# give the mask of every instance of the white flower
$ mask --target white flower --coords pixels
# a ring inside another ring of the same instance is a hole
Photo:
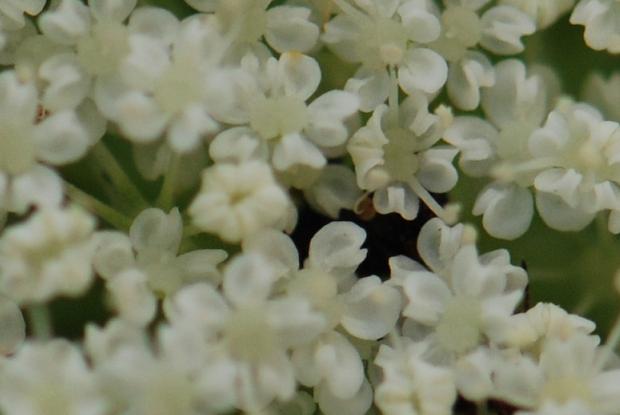
[[[303,268],[296,273],[286,286],[286,290],[289,295],[306,299],[326,317],[328,323],[325,331],[317,340],[294,351],[292,357],[298,379],[304,386],[316,387],[319,407],[324,411],[336,415],[337,410],[355,401],[359,403],[365,402],[370,392],[365,380],[361,356],[351,340],[336,330],[339,326],[355,339],[376,340],[388,334],[394,326],[401,309],[400,295],[397,290],[383,283],[375,275],[355,281],[353,271],[365,258],[366,250],[360,248],[365,238],[365,232],[354,224],[347,222],[332,222],[321,229],[311,240],[308,258]]]
[[[451,162],[458,152],[455,148],[444,146],[432,147],[440,138],[443,127],[441,117],[428,112],[426,99],[421,94],[407,98],[402,104],[393,103],[377,107],[367,124],[356,132],[349,142],[347,147],[355,165],[358,186],[362,189],[374,193],[373,202],[375,209],[382,214],[397,212],[405,219],[412,220],[417,216],[420,198],[437,215],[448,221],[452,221],[451,212],[442,208],[428,192],[445,193],[455,186],[458,175]]]
[[[247,55],[242,62],[242,70],[236,74],[232,82],[235,99],[220,104],[222,114],[216,114],[222,121],[234,124],[247,124],[254,133],[246,129],[235,129],[234,133],[225,131],[216,137],[213,143],[219,154],[233,154],[243,145],[242,154],[271,154],[271,162],[276,170],[285,171],[301,166],[317,170],[325,167],[327,150],[341,147],[350,135],[344,122],[357,111],[359,103],[355,94],[338,90],[332,90],[307,103],[318,87],[321,79],[321,70],[315,59],[296,52],[282,53],[278,60],[270,58],[262,65],[255,56]],[[257,143],[258,136],[261,142]]]
[[[384,344],[380,347],[373,363],[382,368],[382,378],[375,391],[375,401],[380,410],[387,415],[447,415],[452,414],[452,408],[457,396],[456,392],[454,375],[450,369],[433,365],[423,360],[424,346],[403,338],[398,341],[397,347],[391,347]]]
[[[504,346],[515,347],[525,350],[537,347],[550,339],[558,339],[562,341],[568,341],[573,337],[582,334],[589,335],[595,330],[595,324],[591,321],[577,315],[570,314],[558,306],[550,303],[538,303],[537,305],[523,313],[519,313],[511,316],[506,325],[502,326],[493,336],[494,341]],[[532,350],[536,356],[537,351]]]
[[[229,53],[235,56],[243,56],[244,51],[264,47],[259,41],[263,37],[270,46],[279,53],[292,51],[307,52],[314,47],[318,39],[319,29],[309,18],[311,10],[307,8],[294,5],[278,5],[274,7],[268,7],[274,0],[184,0],[191,6],[197,10],[204,12],[215,12],[215,15],[225,31],[234,36],[234,42]]]
[[[95,225],[94,218],[76,206],[65,208],[50,208],[37,211],[24,222],[7,227],[0,239],[0,282],[3,292],[21,304],[47,301],[58,295],[67,295],[76,296],[83,293],[91,283],[93,275],[92,262],[94,247],[92,236]]]
[[[450,99],[457,107],[467,110],[474,110],[480,102],[480,88],[491,87],[495,82],[495,73],[491,62],[485,55],[473,49],[479,44],[497,54],[513,54],[521,52],[524,48],[520,40],[521,36],[534,33],[534,25],[525,14],[513,7],[505,6],[494,6],[482,12],[479,10],[489,2],[456,1],[447,3],[441,15],[442,27],[441,35],[430,46],[444,57],[449,63],[447,88]]]
[[[171,39],[156,38],[150,33],[134,33],[128,36],[129,52],[120,64],[118,75],[100,84],[95,92],[95,97],[104,114],[118,123],[128,138],[137,143],[150,143],[165,135],[169,145],[176,153],[186,153],[196,150],[204,135],[217,131],[218,125],[209,112],[209,82],[217,75],[226,44],[213,24],[207,20],[192,18],[180,24],[171,16],[170,27]]]
[[[570,23],[585,26],[584,37],[586,44],[593,49],[598,50],[606,50],[612,53],[620,53],[620,27],[617,22],[620,11],[620,4],[612,0],[581,0],[574,9],[570,18]]]
[[[39,19],[39,25],[43,34],[58,43],[75,47],[78,59],[83,67],[92,75],[102,75],[112,73],[128,50],[127,35],[127,28],[123,23],[131,13],[138,0],[130,0],[121,2],[113,0],[101,0],[91,1],[88,6],[76,0],[61,0],[54,9],[44,12]]]
[[[75,161],[83,156],[91,144],[89,134],[74,111],[60,111],[47,116],[42,120],[38,120],[39,112],[36,87],[30,83],[21,83],[14,71],[4,71],[0,76],[0,182],[4,182],[5,186],[0,186],[0,207],[10,211],[23,212],[32,204],[41,205],[57,205],[62,198],[62,186],[56,174],[38,163],[60,165]]]
[[[491,87],[484,90],[482,96],[482,106],[488,121],[477,117],[467,116],[456,117],[453,123],[444,133],[444,139],[461,150],[460,165],[464,172],[475,177],[490,176],[496,180],[488,184],[479,194],[472,210],[475,215],[483,215],[483,223],[485,230],[493,236],[505,239],[513,239],[522,235],[528,228],[534,212],[532,195],[528,189],[533,184],[535,173],[528,163],[535,164],[527,142],[532,132],[541,125],[545,117],[548,98],[540,76],[528,74],[525,66],[522,62],[511,59],[496,64],[496,83]],[[522,165],[514,169],[513,165]]]
[[[214,249],[200,249],[177,255],[182,237],[182,224],[180,214],[176,208],[167,215],[159,209],[149,208],[140,213],[135,219],[129,231],[129,237],[119,232],[100,232],[98,245],[94,260],[95,269],[105,280],[121,316],[137,324],[148,324],[156,313],[157,297],[164,298],[170,295],[184,285],[207,279],[217,284],[221,278],[217,266],[227,258],[226,251]]]
[[[290,202],[286,193],[275,181],[269,165],[258,161],[249,161],[238,165],[223,163],[212,166],[204,170],[202,177],[202,188],[190,206],[189,211],[194,224],[202,230],[214,233],[226,241],[237,242],[264,228],[273,226],[281,220],[288,208]]]
[[[600,359],[604,354],[598,346],[598,337],[579,334],[566,340],[552,339],[545,342],[538,361],[533,361],[526,357],[512,362],[506,362],[497,366],[495,375],[498,397],[526,409],[517,413],[521,415],[568,413],[588,413],[606,415],[611,415],[620,411],[619,386],[620,370],[610,368]]]
[[[347,0],[335,0],[340,12],[326,24],[323,39],[327,46],[345,61],[361,63],[361,67],[347,83],[345,89],[359,94],[361,101],[360,110],[371,111],[386,100],[391,90],[399,85],[406,93],[411,94],[422,91],[428,94],[438,92],[447,80],[447,66],[445,60],[433,50],[420,46],[436,39],[440,33],[440,23],[427,2],[414,0],[400,1],[392,0],[382,3],[380,8],[372,2],[360,0],[353,1],[354,5]]]
[[[94,375],[89,369],[79,349],[66,340],[56,340],[46,343],[26,343],[13,358],[3,362],[2,371],[0,378],[0,406],[3,412],[36,415],[102,415],[106,413],[107,406],[103,396],[99,390]]]
[[[221,294],[208,284],[201,283],[186,287],[177,292],[165,305],[166,314],[173,325],[193,324],[193,331],[200,330],[209,348],[213,348],[212,364],[226,366],[232,377],[231,389],[228,393],[234,395],[234,406],[246,410],[259,410],[275,399],[285,401],[293,397],[295,386],[294,370],[287,351],[307,343],[316,337],[326,324],[323,316],[312,309],[307,301],[293,296],[273,296],[273,287],[279,275],[273,273],[269,261],[256,252],[239,256],[229,263],[225,271]],[[206,366],[202,381],[216,387],[218,381],[218,370],[212,371]]]
[[[408,319],[407,335],[429,344],[429,358],[434,361],[449,362],[464,355],[479,346],[496,327],[505,323],[522,297],[527,280],[527,275],[524,270],[510,264],[508,252],[504,250],[498,250],[487,253],[479,257],[475,246],[471,242],[461,245],[452,258],[446,258],[446,265],[441,275],[428,271],[422,267],[409,264],[406,269],[398,268],[403,262],[390,262],[395,267],[393,283],[402,288],[407,301],[402,314]],[[437,230],[433,221],[426,225]],[[439,242],[439,249],[446,244]]]
[[[615,150],[620,139],[620,130],[617,123],[603,120],[601,114],[594,108],[586,104],[565,102],[558,105],[558,108],[550,113],[544,126],[533,132],[529,140],[529,150],[537,162],[538,172],[534,180],[534,186],[537,190],[536,199],[537,208],[544,221],[551,227],[561,230],[579,230],[584,228],[593,218],[598,211],[609,209],[613,211],[620,211],[620,190],[618,186],[620,179],[620,173]],[[610,220],[609,230],[615,232],[613,221]]]

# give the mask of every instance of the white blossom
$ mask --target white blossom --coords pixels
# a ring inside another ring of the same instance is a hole
[[[250,161],[237,165],[225,163],[215,165],[204,170],[202,177],[202,188],[190,206],[189,211],[194,224],[202,230],[216,234],[226,241],[237,242],[263,228],[276,225],[284,215],[288,208],[289,204],[288,196],[275,180],[268,164],[257,161]]]
[[[92,237],[95,226],[94,218],[76,206],[65,208],[52,208],[39,210],[22,223],[15,224],[7,228],[0,239],[0,282],[2,292],[21,304],[43,302],[47,301],[59,295],[77,296],[83,293],[91,283],[93,275],[92,264],[94,245]]]
[[[441,56],[424,45],[438,38],[440,31],[440,22],[427,2],[413,0],[384,2],[380,7],[373,2],[358,0],[351,2],[347,0],[335,0],[340,12],[326,24],[323,40],[337,55],[346,61],[361,63],[361,67],[347,83],[345,89],[359,94],[361,101],[360,110],[371,111],[386,100],[392,88],[398,84],[406,93],[411,94],[420,91],[431,94],[437,92],[445,84],[447,77],[447,64]]]
[[[448,221],[453,221],[452,212],[448,209],[443,209],[429,192],[445,193],[454,187],[459,175],[451,163],[458,151],[450,146],[434,146],[439,140],[444,128],[444,120],[438,115],[429,113],[427,100],[421,95],[408,97],[402,104],[391,102],[390,106],[382,105],[376,108],[366,126],[358,130],[350,140],[347,148],[354,162],[358,186],[362,189],[374,193],[373,202],[376,211],[383,214],[394,212],[398,213],[407,220],[412,220],[417,216],[420,198],[436,214]]]
[[[620,27],[617,22],[617,17],[620,12],[620,6],[616,1],[610,0],[581,0],[574,8],[569,20],[573,24],[582,25],[585,27],[584,38],[587,45],[593,49],[598,50],[606,50],[612,53],[620,53]]]
[[[118,232],[102,232],[98,235],[99,239],[94,261],[95,270],[106,280],[106,286],[111,293],[115,304],[121,316],[137,324],[148,324],[156,314],[157,298],[165,298],[183,286],[197,281],[206,280],[217,283],[221,278],[217,265],[226,259],[227,255],[224,250],[208,249],[195,250],[178,255],[182,237],[182,223],[179,211],[175,208],[167,214],[158,209],[150,208],[140,213],[131,225],[128,236]]]
[[[216,137],[213,143],[218,154],[270,154],[269,159],[276,170],[288,172],[300,166],[316,170],[322,169],[326,163],[326,151],[343,145],[350,135],[344,121],[357,111],[359,103],[355,95],[346,91],[332,90],[307,103],[308,99],[317,91],[321,78],[321,69],[314,58],[296,52],[282,53],[278,60],[270,58],[262,64],[255,56],[246,55],[242,61],[242,68],[231,82],[235,91],[236,98],[230,102],[223,101],[220,117],[223,121],[239,125],[246,125],[251,128],[222,133]]]
[[[230,389],[228,393],[234,395],[234,406],[247,410],[259,410],[275,399],[285,401],[293,397],[295,386],[294,368],[286,351],[312,341],[324,328],[325,320],[321,315],[312,309],[307,301],[289,296],[273,296],[273,288],[278,276],[273,273],[269,261],[256,252],[236,257],[225,269],[221,294],[208,284],[202,282],[179,290],[166,305],[166,314],[174,325],[192,324],[195,330],[202,330],[203,339],[210,342],[208,347],[214,348],[211,364],[230,372]],[[220,380],[218,370],[211,371],[207,368],[202,381],[215,387]]]
[[[78,348],[67,341],[58,339],[47,343],[26,343],[13,358],[3,363],[0,379],[0,406],[5,413],[20,413],[32,415],[102,415],[106,413],[107,405],[104,397],[98,387],[96,379]]]

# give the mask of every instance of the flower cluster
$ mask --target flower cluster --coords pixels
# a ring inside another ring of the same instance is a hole
[[[531,303],[527,265],[514,266],[506,248],[480,253],[477,247],[530,236],[536,212],[549,230],[580,232],[596,220],[598,236],[612,247],[620,223],[620,75],[589,74],[579,98],[564,93],[558,67],[540,65],[535,57],[545,31],[563,21],[585,26],[585,44],[595,50],[620,53],[620,2],[611,0],[78,0],[0,0],[0,413],[7,415],[210,415],[222,414],[433,415],[472,413],[531,415],[616,415],[620,413],[619,320],[602,342],[596,323],[550,302]],[[85,317],[67,332],[61,307],[76,303]],[[398,248],[377,249],[379,227]],[[88,315],[95,301],[103,316]],[[455,194],[471,194],[471,206]],[[588,293],[582,311],[595,299]]]

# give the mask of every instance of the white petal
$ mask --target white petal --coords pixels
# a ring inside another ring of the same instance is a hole
[[[480,100],[480,88],[493,86],[495,82],[495,74],[493,66],[486,56],[477,52],[468,52],[463,59],[450,65],[447,87],[448,93],[451,100],[458,108],[465,110],[473,110],[478,107]]]
[[[208,328],[221,326],[231,311],[225,300],[217,290],[209,284],[205,283],[198,283],[182,288],[164,302],[164,311],[167,318],[172,322],[177,322],[181,325],[189,319],[199,327],[203,327]]]
[[[133,247],[138,253],[143,252],[151,252],[176,254],[178,250],[182,237],[182,223],[181,216],[178,209],[174,208],[167,214],[161,210],[156,208],[148,208],[141,212],[134,220],[129,230],[129,234]]]
[[[517,238],[524,234],[529,227],[533,214],[533,199],[530,190],[513,184],[509,185],[502,185],[493,183],[482,190],[476,200],[473,210],[473,215],[478,215],[483,214],[483,225],[486,231],[491,235],[497,238],[512,240]]]
[[[76,55],[68,53],[66,54],[58,54],[45,61],[41,66],[39,70],[39,74],[42,79],[46,80],[49,84],[44,93],[42,100],[43,106],[48,110],[53,112],[64,109],[72,109],[78,106],[86,97],[90,88],[90,79],[81,67]]]
[[[314,58],[294,52],[282,54],[278,63],[279,73],[284,90],[286,95],[296,95],[305,100],[309,98],[316,90],[321,80],[321,71],[317,62]]]
[[[445,305],[452,296],[452,293],[444,281],[436,275],[427,271],[414,271],[409,273],[402,281],[402,286],[408,302],[403,311],[403,315],[423,324],[430,325],[435,325],[439,320],[444,311]]]
[[[329,390],[333,395],[341,399],[349,399],[355,396],[364,380],[364,372],[361,358],[358,352],[352,344],[342,335],[333,331],[321,339],[315,352],[315,363],[318,367]]]
[[[153,294],[148,285],[146,276],[142,272],[135,270],[128,270],[123,272],[107,282],[106,287],[112,295],[112,299],[122,318],[136,325],[145,326],[152,320],[155,315],[157,308],[157,302]]]
[[[400,15],[404,28],[407,32],[409,38],[416,42],[427,43],[437,39],[440,35],[441,27],[440,23],[437,17],[428,11],[426,9],[424,2],[414,1],[407,1],[402,3],[398,9],[398,14]]]
[[[112,279],[121,272],[131,267],[135,264],[135,259],[131,241],[124,233],[115,231],[101,231],[96,234],[97,240],[97,246],[93,260],[93,265],[95,270],[102,278],[107,280]]]
[[[593,220],[595,213],[589,212],[581,206],[572,207],[567,204],[558,196],[540,191],[536,193],[536,204],[539,214],[546,224],[552,228],[563,231],[578,231],[584,228]]]
[[[117,101],[118,118],[117,120],[122,130],[134,141],[140,143],[146,143],[156,140],[163,132],[168,122],[168,118],[157,105],[152,98],[138,92],[130,92]]]
[[[407,220],[412,220],[416,218],[419,210],[419,199],[415,193],[411,190],[409,186],[402,183],[396,183],[376,190],[373,196],[373,203],[376,211],[382,214],[397,213]]]
[[[444,193],[450,191],[456,184],[458,180],[458,174],[451,162],[458,152],[458,150],[451,148],[445,148],[435,147],[422,153],[420,159],[420,168],[416,175],[417,178],[426,189],[434,193]]]
[[[273,271],[273,269],[266,259],[256,253],[251,253],[238,256],[229,262],[225,271],[223,282],[223,292],[230,301],[239,306],[251,304],[265,300],[271,292],[273,284],[278,277]]]
[[[200,105],[191,105],[184,110],[183,113],[172,122],[169,128],[167,138],[171,148],[179,154],[185,154],[198,149],[201,139],[208,134],[215,132],[218,128],[218,124],[211,118],[204,107]]]
[[[417,248],[420,256],[429,267],[430,269],[439,274],[450,264],[462,244],[464,227],[460,224],[452,227],[447,226],[440,218],[433,218],[424,224],[420,232],[417,243]]]
[[[309,250],[309,261],[311,265],[328,272],[339,269],[349,269],[353,270],[366,258],[367,249],[360,249],[366,238],[366,232],[360,227],[351,222],[332,222],[323,227],[315,234],[311,240]]]
[[[297,133],[292,133],[282,137],[280,141],[275,147],[273,151],[272,161],[275,168],[279,170],[285,170],[290,168],[295,165],[305,165],[317,169],[321,169],[326,163],[326,159],[317,147],[306,139],[301,135]]]
[[[498,131],[489,123],[481,118],[470,116],[461,116],[455,118],[452,124],[444,133],[444,140],[458,148],[461,153],[459,161],[460,167],[469,175],[476,177],[487,174],[491,166],[495,156],[495,152],[491,144],[497,139]]]
[[[536,28],[534,21],[526,14],[514,7],[501,5],[488,10],[481,16],[481,23],[483,27],[480,45],[496,54],[505,55],[520,53],[525,48],[520,38],[522,36],[531,34],[535,32]]]
[[[445,83],[447,79],[448,69],[446,61],[438,54],[430,49],[420,48],[408,50],[402,63],[398,71],[398,80],[403,90],[409,94],[414,94],[418,89],[427,93],[433,93],[438,91]]]
[[[315,397],[322,412],[326,415],[365,415],[372,405],[373,396],[372,389],[368,382],[365,379],[359,390],[355,395],[348,399],[341,399],[333,395],[327,387],[320,385],[315,389]]]
[[[556,168],[552,168],[543,171],[537,175],[534,181],[534,185],[538,191],[540,191],[556,195],[562,198],[565,203],[573,207],[577,205],[579,197],[580,186],[583,180],[583,175],[572,169]]]
[[[55,207],[60,206],[64,197],[62,178],[55,171],[40,164],[35,166],[27,172],[18,176],[14,176],[11,183],[12,187],[10,209],[15,212],[24,213],[30,206],[45,207]]]
[[[164,8],[154,7],[141,7],[134,10],[130,17],[128,25],[131,34],[135,33],[149,36],[167,44],[172,44],[176,36],[179,29],[179,21],[173,14]]]
[[[345,308],[341,321],[342,326],[351,334],[359,338],[369,340],[376,340],[386,335],[393,329],[401,311],[401,297],[399,292],[394,288],[381,283],[379,277],[373,276],[360,279],[344,296]]]
[[[342,209],[353,210],[362,193],[356,184],[355,174],[347,167],[337,164],[328,164],[323,168],[319,177],[310,188],[304,190],[304,196],[310,205],[335,220]]]
[[[306,52],[313,48],[317,41],[319,34],[319,30],[317,26],[309,20],[311,10],[304,7],[285,6],[273,7],[267,11],[267,20],[265,38],[269,45],[279,52],[295,51],[300,52]]]
[[[78,160],[85,154],[90,144],[90,140],[87,131],[83,128],[74,112],[70,111],[61,111],[46,118],[36,126],[34,137],[37,148],[37,156],[42,160],[58,165]]]
[[[245,127],[234,127],[225,130],[220,133],[210,142],[209,149],[209,155],[215,162],[241,162],[256,158],[266,160],[268,156],[268,149],[263,144],[261,139],[252,129]]]
[[[363,67],[356,72],[354,76],[347,81],[345,85],[346,90],[359,96],[360,102],[359,106],[361,111],[366,112],[373,111],[387,99],[390,86],[390,78],[385,70],[374,71]]]
[[[257,252],[267,259],[276,263],[275,267],[279,276],[283,276],[299,269],[299,255],[296,247],[290,237],[283,233],[272,229],[265,229],[243,240],[242,247],[244,252]]]
[[[61,0],[57,9],[43,13],[38,20],[39,27],[44,35],[57,42],[63,44],[73,44],[77,42],[79,38],[85,35],[90,28],[90,12],[87,6],[77,0]]]

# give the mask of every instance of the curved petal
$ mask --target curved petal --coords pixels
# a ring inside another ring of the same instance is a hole
[[[403,90],[409,94],[413,94],[420,90],[429,93],[435,93],[444,85],[447,79],[448,71],[448,67],[446,62],[442,56],[430,49],[420,48],[415,48],[406,52],[403,62],[399,68],[398,73],[398,81]]]
[[[507,185],[492,183],[483,189],[478,196],[474,205],[472,214],[477,215],[483,214],[483,225],[486,231],[491,235],[497,238],[512,240],[522,236],[528,229],[532,219],[534,210],[533,203],[533,198],[529,189],[518,186],[513,184]]]
[[[304,7],[287,6],[285,5],[272,8],[267,11],[267,21],[266,26],[265,39],[270,46],[280,53],[290,51],[307,52],[314,47],[317,42],[319,34],[319,28],[309,20],[311,10]]]
[[[278,62],[279,74],[282,78],[278,80],[283,84],[285,95],[296,95],[305,100],[309,98],[316,90],[321,80],[321,71],[318,62],[312,57],[304,55],[298,52],[289,52],[282,54]]]
[[[351,334],[359,338],[369,340],[376,340],[388,334],[394,327],[399,316],[401,308],[401,296],[397,289],[381,283],[380,277],[373,276],[359,279],[343,297],[346,306],[341,320],[342,326]]]
[[[354,270],[365,258],[367,253],[367,249],[360,249],[366,238],[366,232],[359,226],[351,222],[332,222],[327,225],[323,226],[313,237],[310,242],[308,261],[310,265],[328,272],[339,269]]]
[[[545,223],[552,228],[562,231],[578,231],[584,228],[593,220],[595,213],[592,213],[580,206],[572,207],[567,204],[562,198],[556,195],[539,191],[536,194],[536,204],[538,212]]]
[[[396,183],[379,189],[374,193],[373,202],[375,208],[377,212],[382,214],[397,213],[407,220],[412,220],[416,218],[419,210],[419,199],[415,193],[406,185],[402,183]]]

